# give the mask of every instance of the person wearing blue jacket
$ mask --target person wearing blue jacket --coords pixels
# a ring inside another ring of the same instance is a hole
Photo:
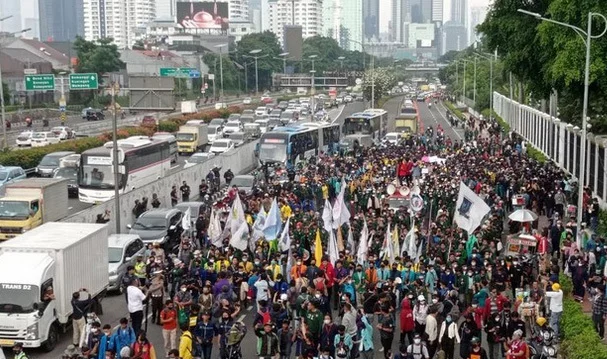
[[[114,343],[114,347],[116,354],[116,359],[120,359],[120,350],[125,347],[131,347],[136,340],[136,336],[134,330],[129,324],[127,318],[120,318],[120,326],[114,334],[112,335]]]
[[[99,345],[98,355],[98,359],[105,359],[106,357],[105,355],[107,351],[115,352],[115,338],[112,334],[112,328],[109,324],[105,324],[102,329],[103,334],[100,340]]]

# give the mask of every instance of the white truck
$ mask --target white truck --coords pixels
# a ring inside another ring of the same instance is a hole
[[[0,240],[4,240],[12,238],[44,223],[56,221],[67,216],[68,212],[68,180],[59,178],[29,178],[7,185],[5,189],[5,195],[0,198]]]
[[[196,152],[200,149],[203,149],[208,143],[208,124],[201,120],[189,120],[186,124],[181,126],[175,135],[178,146],[178,151],[180,154],[187,153],[191,154]]]
[[[47,223],[10,240],[0,244],[0,346],[11,346],[16,342],[21,342],[25,348],[42,348],[47,351],[52,351],[57,344],[59,334],[64,333],[71,322],[72,308],[71,304],[72,294],[85,287],[96,305],[102,299],[108,286],[108,234],[107,225],[101,224],[52,222]],[[82,293],[80,298],[85,298],[86,293]]]
[[[190,100],[188,101],[181,101],[180,107],[181,109],[181,113],[184,114],[196,113],[198,111],[197,108],[196,101],[194,100]]]

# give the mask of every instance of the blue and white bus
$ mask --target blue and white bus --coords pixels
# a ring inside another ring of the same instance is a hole
[[[382,109],[368,109],[363,112],[355,113],[351,115],[344,120],[343,133],[346,136],[355,134],[372,136],[376,140],[380,140],[387,132],[388,116],[388,112]]]
[[[327,124],[305,123],[292,126],[278,127],[262,135],[258,147],[258,157],[261,164],[281,164],[287,167],[294,166],[299,162],[310,157],[319,155],[320,151],[327,153],[332,153],[337,150],[340,139],[340,130],[338,124]]]
[[[156,140],[140,136],[134,136],[118,141],[119,170],[120,174],[118,186],[121,194],[146,185],[168,174],[170,170],[171,155],[170,144],[164,140]],[[113,168],[113,142],[108,142],[104,146],[84,151],[81,155],[78,175],[79,197],[80,202],[95,204],[106,201],[114,197],[115,179]]]

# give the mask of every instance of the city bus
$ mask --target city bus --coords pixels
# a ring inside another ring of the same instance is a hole
[[[345,136],[357,134],[368,135],[372,136],[374,140],[379,140],[387,133],[388,113],[382,109],[368,109],[363,112],[355,113],[351,115],[344,120],[343,133]]]
[[[319,151],[327,153],[332,153],[337,150],[340,138],[339,124],[320,124],[308,123],[306,124],[282,127],[277,127],[270,131],[263,134],[258,145],[257,153],[259,160],[262,165],[269,164],[281,164],[287,167],[295,166],[299,162],[310,157],[319,155]]]
[[[146,185],[168,174],[170,170],[171,154],[170,143],[164,140],[156,140],[141,136],[134,136],[118,141],[119,173],[119,190],[121,194]],[[80,159],[80,165],[77,178],[79,187],[79,198],[81,202],[94,204],[110,200],[114,195],[115,183],[113,167],[113,142],[108,142],[103,146],[88,150],[83,152]]]

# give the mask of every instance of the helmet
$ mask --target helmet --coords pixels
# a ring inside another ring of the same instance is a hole
[[[480,339],[477,337],[473,337],[471,340],[471,344],[480,344]]]
[[[545,325],[547,321],[545,317],[538,317],[536,320],[537,325],[541,327]]]
[[[556,283],[552,284],[552,290],[555,291],[559,291],[560,289],[561,288],[559,283]]]

